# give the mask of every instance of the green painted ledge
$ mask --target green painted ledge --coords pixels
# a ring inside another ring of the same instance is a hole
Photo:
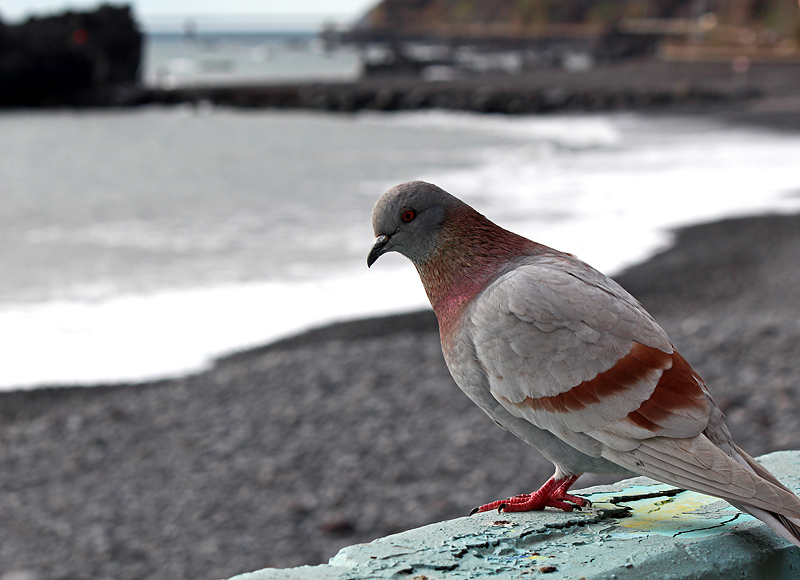
[[[267,569],[237,576],[233,580],[291,580],[404,579],[415,580],[462,579],[492,576],[503,578],[559,578],[579,580],[630,580],[800,579],[800,550],[779,537],[754,518],[741,514],[727,503],[695,492],[678,492],[667,486],[642,477],[577,492],[593,500],[591,511],[568,513],[553,511],[514,514],[485,513],[434,524],[342,549],[327,565],[286,569]],[[768,454],[758,459],[795,492],[800,492],[800,450]]]

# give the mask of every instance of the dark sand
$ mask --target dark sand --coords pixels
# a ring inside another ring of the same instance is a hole
[[[444,366],[432,313],[417,314],[339,324],[223,360],[212,370],[195,376],[143,385],[0,393],[0,580],[101,579],[218,579],[269,566],[281,567],[324,562],[343,546],[467,513],[474,505],[536,488],[550,475],[553,467],[536,452],[497,427],[458,390]],[[706,379],[739,444],[753,454],[800,446],[800,216],[770,216],[727,221],[689,228],[678,235],[675,247],[617,277],[661,321],[682,353]],[[599,481],[587,476],[578,485]]]

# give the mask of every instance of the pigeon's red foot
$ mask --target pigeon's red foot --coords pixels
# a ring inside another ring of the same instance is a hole
[[[469,515],[496,509],[501,512],[517,512],[543,510],[547,506],[570,512],[575,508],[579,509],[583,507],[591,506],[591,502],[584,498],[565,493],[578,478],[578,474],[570,477],[558,479],[554,475],[538,490],[530,494],[523,494],[503,500],[499,500],[473,509]]]

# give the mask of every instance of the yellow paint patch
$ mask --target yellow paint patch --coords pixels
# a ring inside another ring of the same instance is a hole
[[[716,498],[695,492],[685,491],[670,497],[658,497],[625,501],[624,497],[657,492],[660,488],[650,487],[625,489],[626,493],[612,496],[619,500],[613,505],[631,507],[630,516],[617,520],[618,532],[655,534],[671,536],[679,535],[704,536],[725,532],[724,523],[736,515],[737,511],[731,506],[724,504],[719,508],[703,509],[713,503],[722,501]],[[597,501],[594,506],[599,507]]]

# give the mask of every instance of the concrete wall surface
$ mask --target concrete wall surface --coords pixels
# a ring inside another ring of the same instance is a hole
[[[681,491],[642,477],[575,492],[592,500],[592,509],[570,513],[553,510],[525,513],[487,513],[441,522],[342,549],[327,565],[282,569],[267,569],[237,576],[233,580],[326,580],[406,578],[410,580],[466,579],[488,576],[499,578],[559,578],[579,580],[630,580],[800,579],[800,550],[782,539],[757,520],[741,513],[724,501],[693,492]],[[800,492],[800,450],[763,455],[759,460],[795,492]]]

